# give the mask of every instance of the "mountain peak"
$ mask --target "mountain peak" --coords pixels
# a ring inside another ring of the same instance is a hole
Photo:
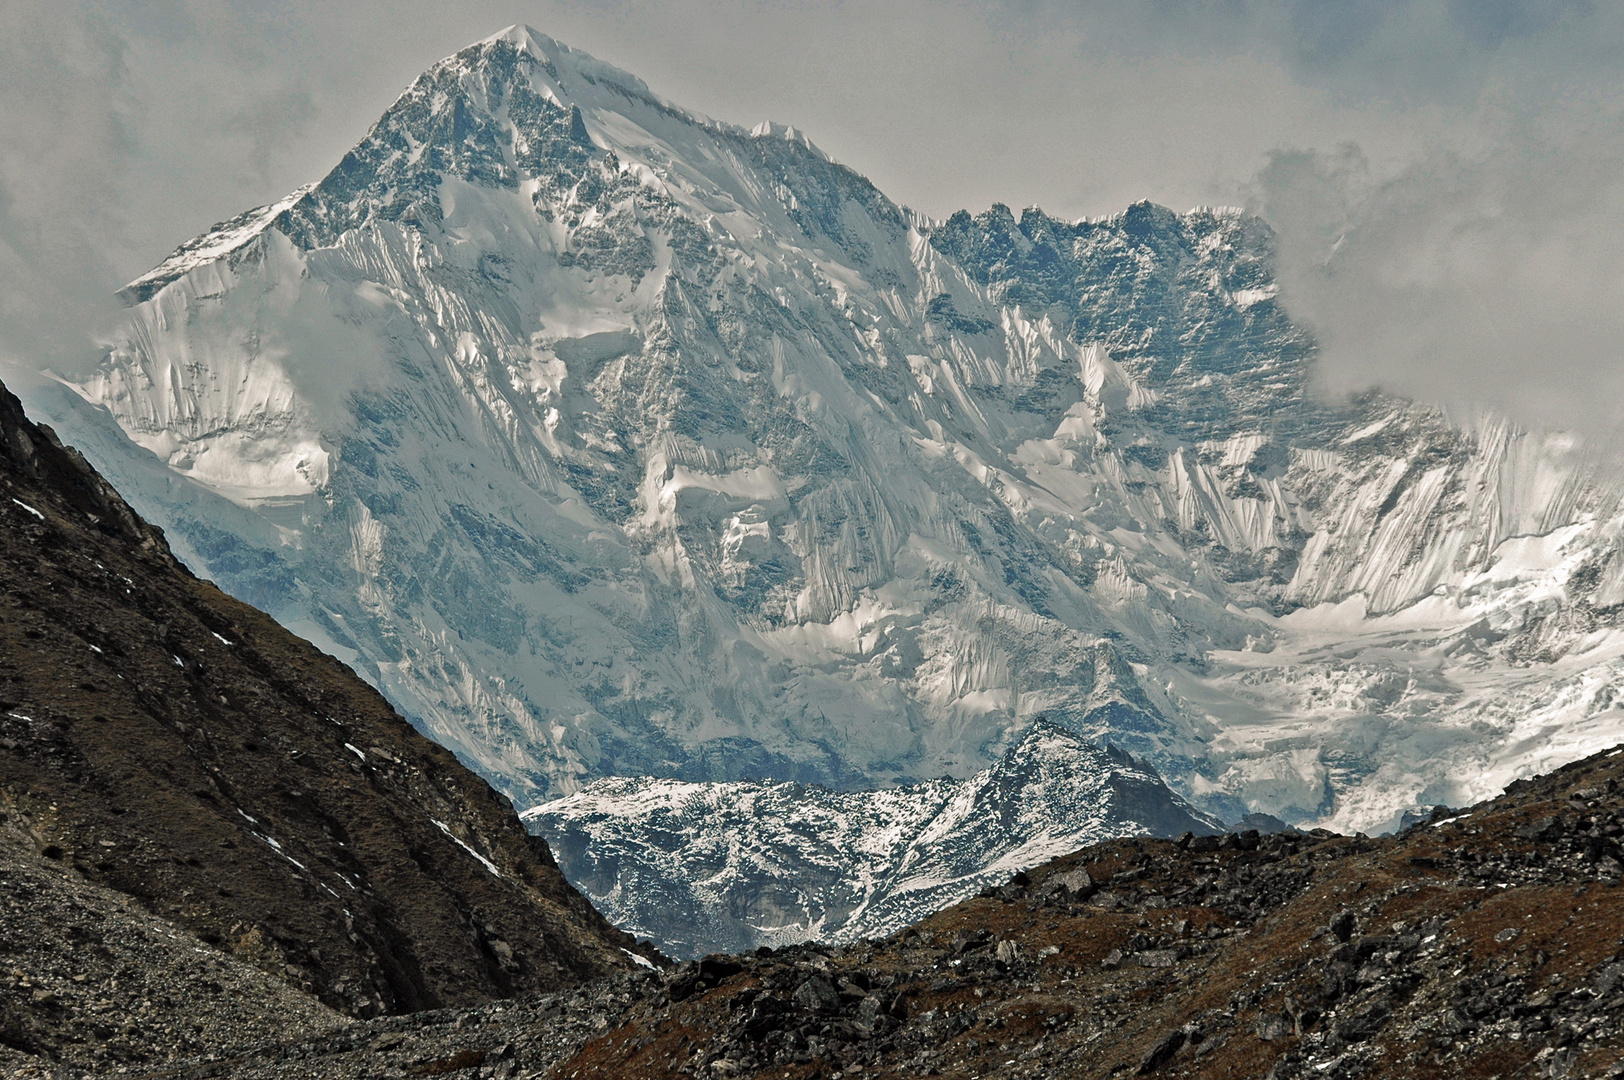
[[[345,233],[378,219],[431,228],[442,221],[442,185],[448,178],[515,193],[525,183],[540,181],[533,198],[552,204],[580,202],[587,172],[597,173],[586,187],[595,193],[617,184],[617,176],[589,164],[635,163],[635,175],[650,178],[681,161],[679,187],[699,183],[737,202],[731,153],[754,138],[790,144],[790,156],[810,155],[820,167],[834,164],[799,128],[768,122],[753,130],[718,122],[659,97],[639,78],[523,24],[514,24],[435,63],[402,92],[355,147],[320,181],[212,227],[119,291],[128,304],[140,303],[192,270],[226,258],[234,263],[257,239],[273,228],[305,251],[329,246]],[[752,156],[779,156],[786,148],[761,146]],[[805,213],[792,198],[791,215]]]
[[[825,161],[831,160],[826,153],[814,144],[805,132],[793,126],[766,120],[756,125],[750,132],[751,138],[775,138],[799,144]]]
[[[559,41],[525,24],[514,24],[445,58],[429,69],[423,79],[448,66],[466,65],[476,55],[490,55],[508,46],[518,54],[532,58],[555,84],[572,76],[585,79],[589,85],[608,84],[652,100],[673,109],[677,107],[656,97],[644,81],[628,72]]]
[[[140,303],[189,271],[238,253],[271,228],[278,230],[304,249],[328,245],[347,231],[377,218],[427,224],[440,220],[440,183],[448,177],[513,189],[524,179],[550,173],[565,190],[578,181],[581,167],[602,149],[590,135],[586,120],[641,108],[697,127],[721,130],[717,124],[657,97],[641,79],[522,24],[514,24],[435,63],[402,92],[366,135],[323,179],[212,227],[119,291],[126,303]]]
[[[82,394],[132,439],[168,465],[138,485],[208,571],[350,655],[432,731],[529,803],[615,776],[816,781],[837,788],[894,788],[934,775],[968,780],[1018,743],[1039,711],[1088,740],[987,791],[992,800],[1029,777],[1057,795],[1090,758],[1154,794],[1156,777],[1107,756],[1107,743],[1150,763],[1205,812],[1376,830],[1419,803],[1464,802],[1502,762],[1528,760],[1515,726],[1539,716],[1541,749],[1567,744],[1557,714],[1605,732],[1610,700],[1523,675],[1526,658],[1558,654],[1616,618],[1624,566],[1609,519],[1624,498],[1534,438],[1460,429],[1414,406],[1372,399],[1341,406],[1312,395],[1312,340],[1275,301],[1274,239],[1257,220],[1138,204],[1102,219],[1066,222],[1015,202],[923,230],[858,174],[820,158],[795,128],[711,126],[642,92],[632,78],[519,26],[430,68],[314,190],[195,247],[201,258],[257,234],[132,310]],[[1408,639],[1449,658],[1422,670],[1360,620],[1423,603]],[[1478,665],[1488,655],[1516,695],[1486,711]],[[1600,614],[1534,615],[1565,587]],[[1586,644],[1590,677],[1616,684],[1610,653]],[[1296,610],[1365,596],[1346,621]],[[223,497],[234,505],[204,514],[183,499]]]
[[[477,48],[501,42],[513,45],[523,51],[528,52],[540,59],[550,59],[547,53],[549,49],[555,50],[562,47],[556,40],[524,24],[512,24],[475,44]]]

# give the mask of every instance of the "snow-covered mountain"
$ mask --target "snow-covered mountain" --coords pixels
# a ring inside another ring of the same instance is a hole
[[[1144,202],[1106,219],[1068,222],[1004,207],[932,221],[900,207],[790,128],[717,124],[662,100],[631,75],[517,27],[462,51],[423,74],[326,178],[191,242],[125,290],[132,306],[92,377],[20,388],[207,575],[354,665],[418,723],[527,806],[574,793],[607,777],[794,782],[860,790],[977,774],[1019,744],[1037,716],[1150,761],[1194,805],[1230,820],[1249,810],[1343,829],[1388,827],[1413,805],[1480,799],[1510,780],[1618,739],[1624,641],[1615,627],[1624,592],[1619,470],[1570,440],[1380,396],[1327,405],[1310,393],[1313,344],[1277,304],[1269,227],[1235,210],[1170,211]]]
[[[594,782],[578,793],[532,808],[522,816],[547,841],[566,876],[586,889],[595,906],[621,928],[660,942],[662,950],[684,957],[720,950],[741,951],[814,939],[837,942],[883,937],[1025,869],[1099,841],[1126,835],[1208,834],[1222,828],[1169,791],[1157,775],[1119,750],[1095,748],[1040,719],[1005,757],[966,780],[944,778],[884,791],[842,792],[797,783],[725,782],[695,783],[650,778],[612,778]]]

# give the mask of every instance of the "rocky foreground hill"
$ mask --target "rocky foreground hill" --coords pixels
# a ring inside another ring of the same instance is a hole
[[[1620,889],[1624,746],[1580,761],[1465,811],[1439,808],[1430,820],[1383,839],[1297,832],[1111,841],[1068,855],[883,940],[835,949],[808,944],[608,978],[579,990],[484,1006],[370,1020],[278,1041],[260,1038],[209,1061],[172,1062],[146,1077],[338,1078],[392,1076],[570,1078],[774,1077],[795,1080],[836,1077],[1364,1077],[1624,1077],[1624,889]]]
[[[347,1018],[483,1003],[517,994],[569,987],[649,961],[564,881],[543,841],[527,835],[507,801],[411,727],[352,671],[180,566],[159,531],[141,520],[77,453],[25,417],[16,398],[0,386],[0,1073],[53,1062],[106,1070],[178,1054],[206,1053],[221,1045],[331,1027]]]

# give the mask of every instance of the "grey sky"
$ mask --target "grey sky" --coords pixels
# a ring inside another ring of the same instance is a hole
[[[0,349],[60,367],[83,361],[87,326],[113,315],[109,292],[212,223],[322,175],[406,84],[434,60],[511,22],[524,22],[637,74],[665,97],[723,120],[791,122],[898,200],[937,216],[998,201],[1070,217],[1111,213],[1138,197],[1184,208],[1200,203],[1249,203],[1281,228],[1286,303],[1321,335],[1327,384],[1342,389],[1377,382],[1439,400],[1496,404],[1527,420],[1607,430],[1624,386],[1624,184],[1624,5],[1553,0],[1216,0],[1095,2],[654,2],[539,0],[386,3],[295,0],[85,0],[53,4],[0,0],[0,274]]]

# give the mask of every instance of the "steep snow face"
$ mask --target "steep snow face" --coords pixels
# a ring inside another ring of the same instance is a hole
[[[326,179],[195,240],[126,291],[136,303],[78,404],[42,390],[29,401],[85,448],[195,567],[355,665],[413,719],[528,805],[574,792],[603,777],[655,775],[690,782],[760,778],[866,789],[976,773],[1016,745],[1037,716],[1153,761],[1174,788],[1216,814],[1268,811],[1296,822],[1379,829],[1417,802],[1457,802],[1617,734],[1618,608],[1624,597],[1617,477],[1561,438],[1448,417],[1381,396],[1332,407],[1310,395],[1311,344],[1275,304],[1268,227],[1237,212],[1135,206],[1109,219],[1071,223],[1002,207],[933,223],[901,209],[791,128],[718,125],[657,99],[641,82],[531,31],[516,28],[465,50],[422,75]]]
[[[1103,839],[1142,834],[1163,836],[1216,831],[1217,825],[1173,794],[1154,773],[1120,751],[1102,751],[1040,721],[995,765],[964,780],[941,779],[883,791],[841,792],[793,783],[693,783],[647,778],[610,778],[523,814],[529,827],[547,840],[567,877],[585,887],[595,906],[620,927],[655,940],[663,951],[683,957],[815,939],[838,942],[885,936],[990,884],[1003,885],[1015,872]]]

